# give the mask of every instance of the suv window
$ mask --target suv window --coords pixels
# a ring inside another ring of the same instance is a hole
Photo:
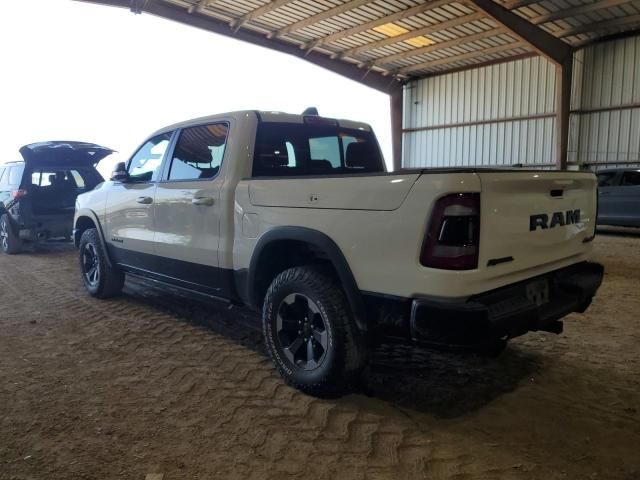
[[[384,162],[373,133],[362,130],[342,128],[336,125],[323,124],[262,123],[258,127],[254,157],[253,176],[289,176],[334,175],[384,172]]]
[[[134,155],[130,160],[128,166],[128,171],[130,178],[134,181],[150,181],[157,180],[159,169],[170,141],[172,133],[168,132],[156,136],[147,141]]]
[[[636,171],[628,171],[623,174],[622,185],[625,186],[636,186],[640,185],[640,172]]]
[[[66,186],[73,189],[86,189],[86,183],[81,173],[77,170],[53,171],[55,170],[38,170],[31,173],[31,184],[39,187],[62,186]],[[83,172],[86,177],[87,172]]]
[[[606,172],[597,174],[597,181],[599,187],[604,187],[615,186],[617,183],[617,172]]]
[[[6,169],[4,167],[0,167],[0,184],[4,183],[3,182],[3,179],[4,173]]]
[[[169,180],[186,180],[211,179],[217,175],[223,160],[229,126],[226,122],[187,128],[182,130],[175,148],[168,177]]]
[[[14,186],[19,186],[21,182],[22,176],[24,169],[24,165],[20,165],[18,166],[14,166],[9,168],[8,180],[8,184]]]

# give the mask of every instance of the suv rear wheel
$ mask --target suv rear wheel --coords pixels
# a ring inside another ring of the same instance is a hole
[[[109,264],[97,231],[94,227],[83,232],[80,242],[79,249],[79,253],[80,267],[83,281],[88,292],[93,296],[99,298],[107,298],[120,294],[124,284],[125,277],[123,272],[117,268]]]
[[[0,246],[5,254],[15,254],[20,252],[22,244],[21,240],[15,232],[9,215],[5,213],[0,216]]]
[[[289,269],[279,274],[272,283],[266,295],[263,310],[263,325],[266,347],[276,368],[288,384],[309,394],[323,396],[339,393],[352,386],[366,363],[366,352],[363,338],[352,317],[344,294],[334,279],[313,267],[306,266]]]

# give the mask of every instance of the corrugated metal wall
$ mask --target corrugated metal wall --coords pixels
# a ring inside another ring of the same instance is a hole
[[[576,53],[575,64],[581,66],[580,84],[574,84],[572,103],[572,111],[569,161],[595,169],[616,166],[640,166],[640,36],[597,44]]]
[[[512,165],[517,164],[545,168],[555,168],[555,66],[542,57],[535,57],[411,82],[405,89],[403,167],[415,167]],[[616,165],[626,162],[640,162],[640,36],[593,45],[576,53],[574,60],[574,73],[569,151],[569,163],[575,167],[583,163],[594,168],[601,162]]]
[[[403,165],[407,167],[428,166],[487,165],[510,165],[519,163],[541,165],[554,163],[555,135],[554,99],[555,83],[555,71],[552,64],[540,57],[535,57],[431,78],[413,82],[405,88],[404,146]]]

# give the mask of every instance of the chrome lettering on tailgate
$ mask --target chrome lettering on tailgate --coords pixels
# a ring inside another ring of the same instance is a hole
[[[554,212],[551,216],[551,222],[548,214],[538,214],[530,216],[530,231],[534,231],[539,228],[543,229],[554,228],[558,226],[562,226],[579,223],[581,214],[580,208],[575,210],[569,210],[565,212]]]

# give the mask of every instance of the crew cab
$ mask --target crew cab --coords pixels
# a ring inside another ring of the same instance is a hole
[[[279,373],[292,385],[310,394],[326,394],[349,386],[366,364],[369,345],[381,339],[395,338],[440,344],[495,346],[534,329],[560,333],[564,316],[587,309],[602,280],[603,266],[589,261],[595,233],[597,203],[595,175],[583,172],[468,169],[404,170],[388,173],[376,138],[368,124],[320,117],[315,112],[299,115],[271,112],[244,111],[205,117],[166,127],[151,135],[126,162],[118,165],[111,180],[78,197],[74,224],[82,277],[90,294],[102,298],[120,293],[126,273],[260,310],[266,347]]]
[[[46,141],[23,146],[20,150],[23,160],[0,165],[0,247],[5,254],[17,254],[25,245],[55,239],[70,239],[73,226],[75,200],[78,195],[92,189],[104,180],[95,167],[100,160],[114,152],[110,149],[90,143],[71,141]]]

